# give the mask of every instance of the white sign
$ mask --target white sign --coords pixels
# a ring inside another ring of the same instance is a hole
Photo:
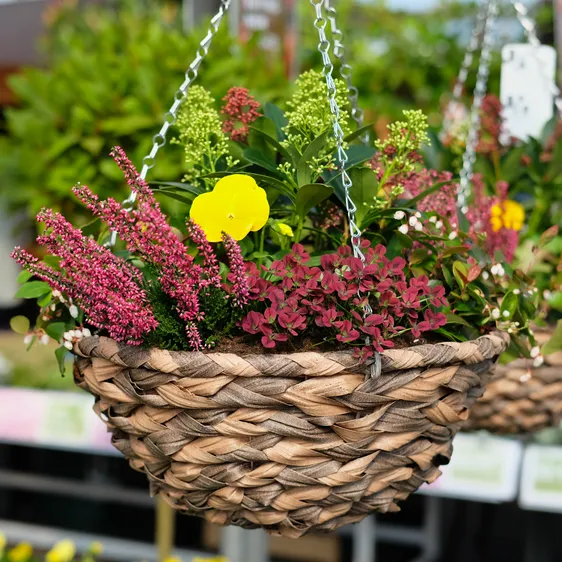
[[[419,492],[429,495],[494,503],[513,501],[517,497],[519,469],[523,450],[523,446],[519,441],[490,436],[486,434],[467,434],[459,433],[455,439],[453,445],[453,455],[449,465],[440,467],[443,475],[432,484],[423,486]]]
[[[523,460],[523,466],[521,476],[519,503],[522,508],[541,511],[562,512],[562,447],[531,445],[526,448]]]
[[[501,89],[500,99],[503,107],[504,127],[504,140],[514,137],[525,141],[530,137],[539,138],[544,127],[552,118],[554,114],[554,100],[551,86],[555,84],[556,58],[556,50],[550,46],[534,46],[527,44],[508,44],[502,50]]]

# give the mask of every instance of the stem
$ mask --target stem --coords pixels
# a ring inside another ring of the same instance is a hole
[[[263,254],[265,242],[265,233],[266,227],[264,226],[261,231],[260,233],[259,248],[260,258],[259,256],[258,261],[257,265],[259,271],[260,270],[262,265],[262,258],[261,254]]]
[[[300,243],[302,232],[304,225],[304,219],[299,216],[298,215],[298,220],[297,227],[295,235],[295,239],[296,243]]]

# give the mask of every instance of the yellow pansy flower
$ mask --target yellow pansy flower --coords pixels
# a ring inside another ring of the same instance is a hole
[[[31,544],[27,543],[21,543],[9,551],[8,550],[7,557],[10,562],[26,562],[32,557],[33,551]]]
[[[222,238],[222,232],[225,232],[238,241],[243,239],[252,231],[257,231],[264,227],[268,219],[270,210],[265,191],[257,185],[254,179],[249,176],[240,174],[234,174],[223,178],[216,184],[213,191],[199,195],[194,199],[190,212],[191,219],[201,227],[210,242],[219,242]]]
[[[73,542],[69,540],[62,540],[55,545],[46,555],[45,558],[46,562],[71,562],[75,556],[76,552],[75,546]]]
[[[284,236],[290,237],[294,237],[294,232],[290,226],[284,223],[277,223],[277,228],[280,234]]]
[[[491,207],[491,216],[490,221],[492,228],[495,232],[499,231],[502,227],[518,231],[522,229],[525,219],[525,211],[521,204],[512,200],[506,200]]]

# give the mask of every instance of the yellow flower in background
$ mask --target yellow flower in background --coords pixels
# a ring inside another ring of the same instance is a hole
[[[281,235],[289,237],[293,237],[294,233],[291,227],[288,225],[284,223],[277,223],[277,226],[276,224],[278,230]]]
[[[4,534],[0,533],[0,559],[3,554],[7,543],[7,542],[6,538]]]
[[[93,542],[90,546],[89,552],[94,556],[100,556],[103,552],[103,545],[101,542],[95,541],[97,542]]]
[[[174,557],[169,557],[164,559],[164,562],[183,562],[180,558]]]
[[[31,544],[27,543],[21,543],[9,551],[8,550],[7,557],[10,562],[26,562],[32,557],[33,551]]]
[[[69,540],[62,540],[55,545],[46,555],[45,558],[46,562],[71,562],[75,556],[76,552],[75,546],[73,542]]]
[[[503,228],[519,231],[523,226],[525,219],[525,211],[521,204],[512,200],[506,200],[501,203],[493,206],[492,205],[490,222],[494,231],[496,232]]]
[[[202,194],[195,198],[191,207],[190,214],[191,219],[203,229],[207,238],[211,242],[219,242],[222,238],[222,232],[225,232],[238,241],[243,239],[252,231],[257,231],[264,227],[268,219],[270,210],[265,191],[257,185],[254,179],[249,176],[240,174],[233,175],[222,178],[211,192]]]
[[[223,557],[206,558],[196,557],[191,561],[194,562],[229,562],[227,558]]]

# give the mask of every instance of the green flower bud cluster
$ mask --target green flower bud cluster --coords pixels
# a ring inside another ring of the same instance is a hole
[[[185,179],[189,181],[198,175],[194,168],[199,165],[203,170],[214,171],[214,167],[218,159],[229,153],[227,137],[222,130],[222,122],[219,114],[215,107],[215,101],[206,89],[195,84],[189,90],[186,98],[182,104],[179,111],[176,126],[179,133],[178,138],[172,139],[172,143],[179,144],[184,147],[185,159],[188,169]]]
[[[414,170],[416,161],[412,158],[412,154],[417,152],[421,149],[422,145],[430,143],[430,139],[427,133],[428,125],[427,118],[421,110],[407,110],[403,112],[405,120],[392,123],[388,127],[389,134],[386,139],[377,141],[375,144],[387,161],[392,162],[393,166],[395,172],[409,172]]]
[[[300,151],[313,140],[332,127],[332,118],[325,79],[322,73],[312,70],[301,74],[295,83],[296,88],[292,97],[287,103],[286,116],[289,124],[283,129],[287,136],[285,143],[294,145]],[[349,103],[346,84],[340,79],[335,79],[336,89],[336,100],[340,110],[340,123],[345,136],[351,132],[350,123],[350,115],[348,109]],[[332,146],[335,147],[335,140]]]

